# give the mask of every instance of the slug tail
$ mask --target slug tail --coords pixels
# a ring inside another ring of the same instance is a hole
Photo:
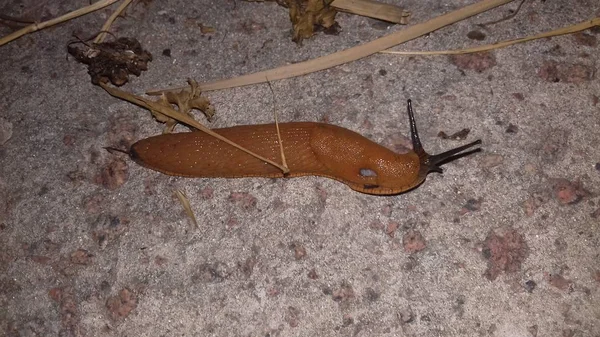
[[[479,148],[474,149],[464,152],[464,151],[482,143],[481,140],[477,140],[470,143],[444,152],[439,154],[433,155],[428,154],[424,149],[421,143],[418,133],[411,100],[409,98],[407,107],[408,111],[409,121],[411,132],[411,136],[413,147],[413,151],[419,156],[421,165],[421,172],[423,176],[430,172],[434,172],[443,173],[443,169],[439,166],[462,157],[463,157],[482,150]]]

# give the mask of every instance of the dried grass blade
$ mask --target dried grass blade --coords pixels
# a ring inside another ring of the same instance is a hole
[[[377,2],[378,1],[364,0],[336,0],[330,5],[338,10],[354,14],[378,19],[399,24],[408,24],[410,16],[410,12],[399,6]]]
[[[288,169],[289,171],[289,169],[285,155],[279,125],[278,116],[276,106],[276,99],[274,91],[270,81],[269,82],[267,78],[267,82],[271,91],[273,99],[273,112],[276,129],[277,136],[280,150],[280,154],[282,162],[282,166]]]
[[[109,31],[110,28],[112,24],[116,19],[127,7],[133,0],[125,0],[117,9],[107,20],[104,24],[101,29],[101,33],[99,34],[98,35],[94,41],[96,44],[103,42],[106,36],[106,32]]]
[[[278,168],[285,174],[289,173],[289,169],[249,150],[237,144],[215,132],[198,122],[191,117],[172,108],[130,93],[121,90],[110,86],[101,82],[100,86],[112,96],[122,99],[152,111],[157,111],[184,124],[191,126],[216,138],[254,157]]]
[[[49,27],[72,19],[95,11],[110,5],[118,1],[119,0],[101,0],[93,4],[76,10],[68,13],[62,16],[40,23],[36,23],[32,24],[1,38],[0,41],[0,46],[10,42],[24,35]]]
[[[189,201],[187,197],[182,190],[175,190],[174,193],[177,197],[182,205],[186,214],[190,217],[196,228],[199,228],[197,220],[192,209]]]
[[[272,81],[294,77],[311,73],[354,61],[411,40],[446,26],[494,8],[509,3],[515,0],[484,0],[476,3],[437,17],[423,23],[416,24],[407,28],[359,46],[354,47],[328,55],[306,61],[229,79],[221,80],[199,84],[202,91],[216,90],[260,83],[264,83],[267,78]],[[185,89],[185,87],[155,90],[146,93],[152,95],[159,95],[164,92]]]
[[[431,51],[381,51],[380,53],[400,55],[422,55],[426,56],[437,55],[452,55],[472,53],[480,52],[503,48],[509,46],[534,40],[579,32],[596,26],[600,26],[600,17],[596,17],[596,18],[582,22],[578,24],[561,28],[547,32],[523,38],[502,41],[492,44],[457,50]]]

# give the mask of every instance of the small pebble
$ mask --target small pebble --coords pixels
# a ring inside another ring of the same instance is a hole
[[[537,285],[535,281],[531,280],[529,280],[525,282],[525,288],[527,292],[532,293],[534,289],[535,289]]]
[[[472,40],[481,41],[485,39],[486,38],[486,34],[478,30],[474,30],[467,33],[467,37]]]

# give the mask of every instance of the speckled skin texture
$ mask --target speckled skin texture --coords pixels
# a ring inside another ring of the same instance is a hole
[[[352,130],[395,151],[407,143],[406,100],[412,98],[425,148],[433,154],[479,138],[484,152],[445,164],[443,175],[431,173],[422,185],[410,192],[388,198],[357,193],[335,180],[310,176],[294,179],[238,179],[173,177],[138,166],[124,154],[105,151],[105,147],[129,148],[136,141],[160,134],[164,128],[146,110],[114,98],[91,83],[85,67],[67,56],[66,46],[75,34],[84,40],[96,33],[118,4],[93,14],[31,34],[0,48],[0,130],[12,130],[12,136],[0,146],[0,336],[92,336],[96,337],[217,336],[358,336],[448,337],[453,336],[600,337],[600,101],[598,31],[543,39],[471,57],[404,57],[379,54],[312,75],[272,82],[273,93],[266,84],[203,93],[217,110],[211,124],[197,114],[197,119],[214,129],[243,125],[273,123],[274,109],[282,122],[323,122]],[[335,52],[404,29],[354,15],[339,14],[341,32],[337,36],[320,33],[299,46],[291,41],[289,14],[273,2],[155,0],[138,2],[110,29],[115,35],[135,37],[154,55],[148,70],[122,88],[138,95],[150,89],[184,85],[189,77],[201,82],[250,73]],[[402,50],[438,50],[458,48],[527,36],[577,23],[600,14],[598,0],[526,0],[516,17],[482,28],[480,24],[500,19],[517,9],[517,1],[397,47]],[[89,4],[88,0],[0,0],[0,14],[44,20]],[[470,4],[472,0],[409,0],[399,3],[412,12],[412,23],[418,23]],[[184,191],[199,222],[196,228],[172,192]],[[467,127],[471,131],[465,141],[437,138],[440,130],[450,135]],[[470,40],[472,30],[484,35],[484,41]],[[200,25],[214,27],[214,33],[203,33]],[[0,35],[14,30],[1,24]]]
[[[287,165],[290,171],[286,176],[293,177],[312,175],[331,178],[346,184],[354,190],[370,194],[397,194],[413,188],[425,180],[420,168],[419,156],[413,152],[398,154],[352,131],[329,124],[304,122],[278,124]],[[281,170],[203,132],[192,132],[157,136],[142,140],[133,145],[131,149],[131,157],[141,165],[167,174],[190,177],[285,177]],[[275,124],[242,126],[213,130],[218,134],[253,152],[270,160],[281,163],[281,153]]]

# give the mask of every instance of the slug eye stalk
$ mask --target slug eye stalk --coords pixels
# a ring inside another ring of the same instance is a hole
[[[413,111],[411,99],[407,100],[407,107],[411,132],[411,136],[413,147],[413,151],[419,156],[423,174],[424,173],[435,172],[443,173],[443,169],[439,166],[449,162],[476,152],[482,151],[480,148],[473,149],[469,151],[463,152],[464,151],[473,147],[473,146],[481,144],[481,140],[477,140],[468,144],[434,155],[429,154],[424,150],[419,137]]]

